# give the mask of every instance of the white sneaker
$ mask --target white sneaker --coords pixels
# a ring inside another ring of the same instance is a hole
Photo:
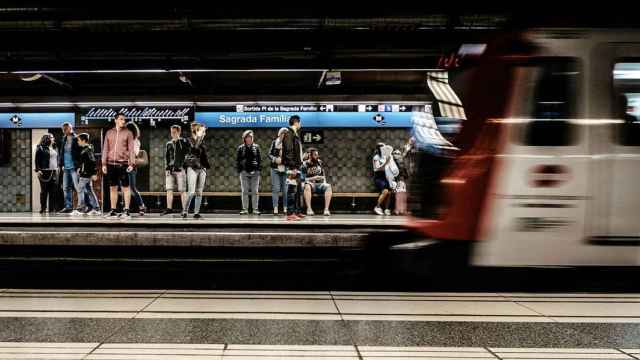
[[[326,216],[331,216],[331,214],[329,210],[324,210],[324,211],[323,215]]]
[[[94,209],[93,209],[86,214],[89,216],[101,216],[102,213],[101,212]]]
[[[73,210],[70,214],[72,216],[79,216],[83,215],[82,213],[77,210]]]
[[[391,211],[388,209],[387,209],[384,211],[384,215],[389,216],[391,215]]]
[[[309,216],[313,216],[315,215],[313,211],[311,209],[307,209],[306,215]]]
[[[378,215],[384,215],[384,213],[381,207],[377,206],[374,208],[374,212]]]
[[[276,216],[278,215],[278,209],[274,209],[273,211],[273,215]]]

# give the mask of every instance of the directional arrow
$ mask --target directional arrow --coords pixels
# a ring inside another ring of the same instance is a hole
[[[366,108],[367,111],[372,111],[373,107],[370,105],[369,104]]]
[[[322,138],[323,137],[318,134],[317,134],[312,138],[316,141],[320,141]]]
[[[403,111],[407,110],[406,109],[406,108],[403,104],[401,107],[400,105],[400,110]]]
[[[325,107],[324,105],[320,107],[320,111],[325,111],[326,109],[326,105]]]

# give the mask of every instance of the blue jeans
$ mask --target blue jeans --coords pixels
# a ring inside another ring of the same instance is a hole
[[[146,207],[143,201],[142,197],[139,192],[136,185],[136,180],[137,172],[135,168],[130,172],[128,172],[129,187],[130,191],[131,197],[134,203],[136,203],[138,207],[138,209],[142,209]]]
[[[279,199],[279,192],[282,192],[283,205],[286,209],[288,199],[287,195],[288,191],[288,187],[286,182],[287,176],[286,172],[280,172],[272,168],[271,171],[272,193],[272,199],[273,209],[276,210],[278,209]]]
[[[79,195],[78,176],[76,169],[63,169],[63,183],[64,201],[64,205],[65,209],[73,209],[73,193],[74,189]]]
[[[97,197],[94,191],[91,178],[86,178],[80,177],[79,180],[78,205],[78,209],[83,209],[85,206],[85,199],[87,199],[89,207],[94,210],[98,210],[99,208]]]

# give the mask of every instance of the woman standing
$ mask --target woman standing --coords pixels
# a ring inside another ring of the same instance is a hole
[[[374,212],[379,215],[390,215],[391,213],[389,209],[390,195],[391,187],[389,183],[385,169],[391,158],[390,156],[384,156],[382,150],[385,146],[384,142],[376,144],[376,150],[373,159],[373,164],[374,182],[377,189],[380,193]]]
[[[283,163],[283,151],[282,146],[284,138],[288,132],[288,128],[281,128],[278,132],[277,138],[272,141],[268,156],[271,162],[272,199],[273,209],[273,214],[278,215],[279,192],[282,192],[283,206],[283,214],[287,214],[287,175],[286,168]]]
[[[206,148],[204,144],[204,138],[206,134],[206,127],[200,123],[192,124],[192,135],[189,141],[189,148],[188,153],[185,158],[184,165],[187,171],[188,198],[182,216],[183,218],[187,218],[188,213],[191,202],[195,197],[194,219],[200,219],[201,215],[199,213],[202,200],[202,194],[206,179],[206,170],[210,168]]]
[[[133,202],[137,204],[140,216],[144,216],[146,211],[146,207],[136,185],[137,172],[138,166],[146,166],[148,163],[147,153],[141,149],[141,144],[140,140],[141,134],[139,127],[132,121],[125,126],[133,133],[134,141],[134,152],[136,160],[132,171],[128,172],[129,186]]]
[[[49,212],[53,214],[56,210],[55,201],[58,182],[58,153],[55,148],[55,143],[54,136],[48,133],[43,136],[36,150],[35,161],[35,169],[40,185],[40,214],[45,214],[47,209],[47,199]]]

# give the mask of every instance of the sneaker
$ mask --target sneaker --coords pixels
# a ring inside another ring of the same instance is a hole
[[[278,210],[279,209],[274,209],[273,211],[273,215],[276,216],[278,216],[279,215]]]
[[[125,209],[122,214],[119,215],[119,218],[122,219],[126,220],[131,218],[130,211],[127,209]]]
[[[384,215],[389,216],[391,215],[391,211],[388,209],[387,209],[384,211]]]
[[[181,216],[182,216],[183,219],[187,219],[187,215],[188,216],[187,212],[183,212]]]
[[[259,211],[253,211],[252,214],[255,215],[261,215],[261,212]]]
[[[46,214],[46,210],[40,210],[39,213],[41,215],[45,215]]]
[[[86,214],[89,216],[100,216],[101,214],[101,212],[95,209],[93,209]]]
[[[163,216],[168,215],[173,213],[173,210],[172,209],[168,209],[168,208],[164,210],[160,215]]]
[[[247,215],[249,214],[248,210],[241,210],[239,214],[242,215]]]
[[[141,207],[139,210],[139,214],[140,216],[144,216],[146,211],[146,207]]]
[[[313,216],[315,215],[312,209],[307,209],[306,214],[308,216]]]
[[[202,217],[199,213],[195,213],[197,214],[194,214],[194,219],[202,219]]]
[[[384,215],[384,213],[381,207],[380,206],[376,206],[374,209],[374,212],[378,215]]]
[[[106,215],[104,216],[106,217],[111,218],[115,218],[118,217],[118,213],[114,210],[112,210]]]
[[[69,214],[73,212],[75,210],[68,208],[66,208],[58,212],[58,214]]]
[[[305,218],[307,216],[301,212],[300,213],[296,213],[296,216],[301,219]]]
[[[288,213],[286,206],[284,209],[283,207],[283,215],[285,215],[285,217]]]
[[[79,216],[83,215],[83,212],[81,212],[77,210],[73,210],[70,214],[72,216]]]
[[[288,215],[286,219],[289,221],[297,221],[302,219],[300,218],[295,214],[291,214],[289,215]]]
[[[329,210],[327,209],[328,210],[324,210],[323,215],[326,216],[331,216],[331,214]]]

